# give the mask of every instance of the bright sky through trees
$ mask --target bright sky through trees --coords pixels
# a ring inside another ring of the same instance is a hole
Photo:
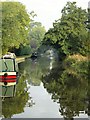
[[[37,14],[37,18],[36,16],[35,20],[41,22],[44,27],[45,25],[46,30],[48,30],[51,26],[52,28],[52,23],[56,20],[60,18],[61,14],[61,11],[66,4],[67,2],[68,1],[72,2],[75,1],[77,2],[77,6],[81,7],[85,9],[87,9],[89,0],[1,0],[2,1],[18,1],[22,3],[26,6],[26,8],[29,12],[33,11]]]
[[[52,28],[52,23],[56,20],[60,18],[61,14],[61,11],[66,4],[68,0],[16,0],[19,1],[26,5],[26,7],[29,12],[33,10],[37,15],[38,16],[34,19],[40,22],[45,26],[46,30],[48,30],[51,26]],[[88,0],[69,0],[72,1],[76,1],[78,6],[83,7],[81,8],[87,9],[88,5]]]

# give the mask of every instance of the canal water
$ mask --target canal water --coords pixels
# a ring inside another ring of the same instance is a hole
[[[77,69],[65,67],[65,66],[69,66],[62,63],[64,62],[59,62],[58,59],[57,55],[52,55],[51,51],[49,55],[47,51],[47,54],[43,54],[39,57],[36,59],[27,59],[26,61],[19,64],[19,71],[20,75],[18,83],[16,87],[15,97],[11,98],[7,98],[3,101],[2,106],[2,117],[5,118],[62,118],[66,120],[66,118],[70,118],[69,120],[72,118],[88,118],[89,110],[89,102],[87,98],[88,90],[88,84],[87,77],[85,73],[83,67],[80,71],[78,66],[77,65]]]

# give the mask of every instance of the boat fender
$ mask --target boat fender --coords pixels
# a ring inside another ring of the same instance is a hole
[[[6,73],[5,72],[4,77],[7,77],[9,75]]]
[[[6,72],[4,75],[5,79],[8,75]],[[7,82],[4,82],[5,87],[7,84]]]
[[[7,82],[4,82],[5,87],[7,84]]]

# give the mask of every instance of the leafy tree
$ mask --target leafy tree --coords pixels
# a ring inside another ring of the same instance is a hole
[[[87,26],[88,30],[88,34],[87,45],[88,46],[87,49],[88,53],[87,53],[90,57],[90,8],[88,8],[88,22]],[[90,5],[90,2],[89,3]]]
[[[66,6],[63,8],[61,13],[62,13],[61,19],[59,19],[53,23],[53,28],[51,29],[45,34],[44,41],[44,42],[48,43],[47,42],[51,44],[51,43],[58,49],[67,55],[71,54],[80,53],[85,54],[84,49],[87,37],[87,32],[86,25],[84,23],[87,19],[87,14],[86,10],[84,10],[76,6],[76,2],[67,2]]]
[[[28,15],[30,15],[30,19],[29,32],[27,38],[28,40],[26,46],[22,44],[21,43],[18,49],[14,49],[14,51],[16,54],[17,55],[27,55],[32,53],[38,49],[41,43],[41,42],[43,39],[45,33],[45,29],[40,22],[36,22],[34,21],[34,17],[37,16],[34,12],[35,11],[30,11],[32,12]]]
[[[0,58],[2,55],[2,19],[0,18]],[[2,5],[0,1],[0,17],[2,16]]]
[[[40,22],[36,22],[32,20],[31,24],[30,25],[29,37],[30,45],[32,49],[32,51],[34,51],[38,49],[40,45],[42,40],[43,40],[45,32],[45,29]]]
[[[26,46],[21,45],[18,50],[15,51],[16,55],[20,55],[20,56],[24,55],[28,55],[31,54],[31,49],[30,45],[26,45]]]
[[[90,31],[90,7],[88,7],[88,20],[86,21],[87,25],[87,27]],[[88,3],[89,5],[90,3],[90,2]]]
[[[27,37],[29,29],[29,25],[30,21],[29,15],[26,11],[25,6],[18,2],[2,2],[2,40],[3,44],[2,48],[3,54],[9,50],[13,48],[19,48],[20,44],[22,44],[26,45],[27,41]]]

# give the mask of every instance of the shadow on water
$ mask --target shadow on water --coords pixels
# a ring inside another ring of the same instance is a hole
[[[2,113],[5,118],[9,118],[16,114],[24,113],[24,108],[27,107],[25,106],[30,107],[34,105],[33,100],[30,96],[30,91],[29,93],[30,86],[40,86],[41,82],[43,82],[44,90],[45,88],[47,92],[51,94],[51,99],[59,105],[59,109],[58,110],[61,116],[62,115],[64,119],[65,120],[73,120],[73,118],[77,117],[81,118],[83,116],[84,118],[89,116],[86,115],[90,115],[90,96],[90,92],[87,91],[90,89],[90,86],[88,82],[88,75],[89,77],[88,70],[88,63],[84,61],[85,62],[77,62],[73,60],[69,61],[67,60],[62,62],[58,62],[58,60],[54,59],[52,59],[52,56],[45,55],[44,57],[44,55],[35,60],[27,59],[26,61],[19,64],[19,68],[21,76],[20,77],[19,82],[17,85],[16,94],[14,98],[8,98],[3,101],[2,108]]]
[[[39,59],[38,58],[38,62],[37,59],[33,60],[31,59],[27,59],[26,61],[19,64],[19,68],[20,76],[19,81],[16,87],[16,90],[15,97],[11,98],[5,98],[5,99],[2,103],[2,116],[6,118],[11,118],[13,115],[22,113],[24,112],[24,108],[26,107],[30,107],[34,105],[34,103],[30,95],[30,92],[28,90],[30,89],[30,85],[35,86],[40,86],[41,82],[41,76],[49,71],[49,67],[50,61],[48,58],[44,57]]]
[[[59,66],[56,67],[51,70],[50,73],[42,77],[42,80],[44,84],[44,86],[47,90],[48,92],[52,94],[52,99],[58,103],[59,103],[60,106],[59,111],[64,118],[68,120],[68,119],[71,120],[76,117],[80,117],[84,118],[83,117],[79,115],[82,114],[87,117],[88,117],[87,114],[89,115],[90,111],[89,110],[90,103],[88,97],[88,90],[90,85],[88,83],[88,75],[89,77],[88,70],[88,62],[82,62],[68,61],[70,62],[66,61],[63,63],[59,63]]]

